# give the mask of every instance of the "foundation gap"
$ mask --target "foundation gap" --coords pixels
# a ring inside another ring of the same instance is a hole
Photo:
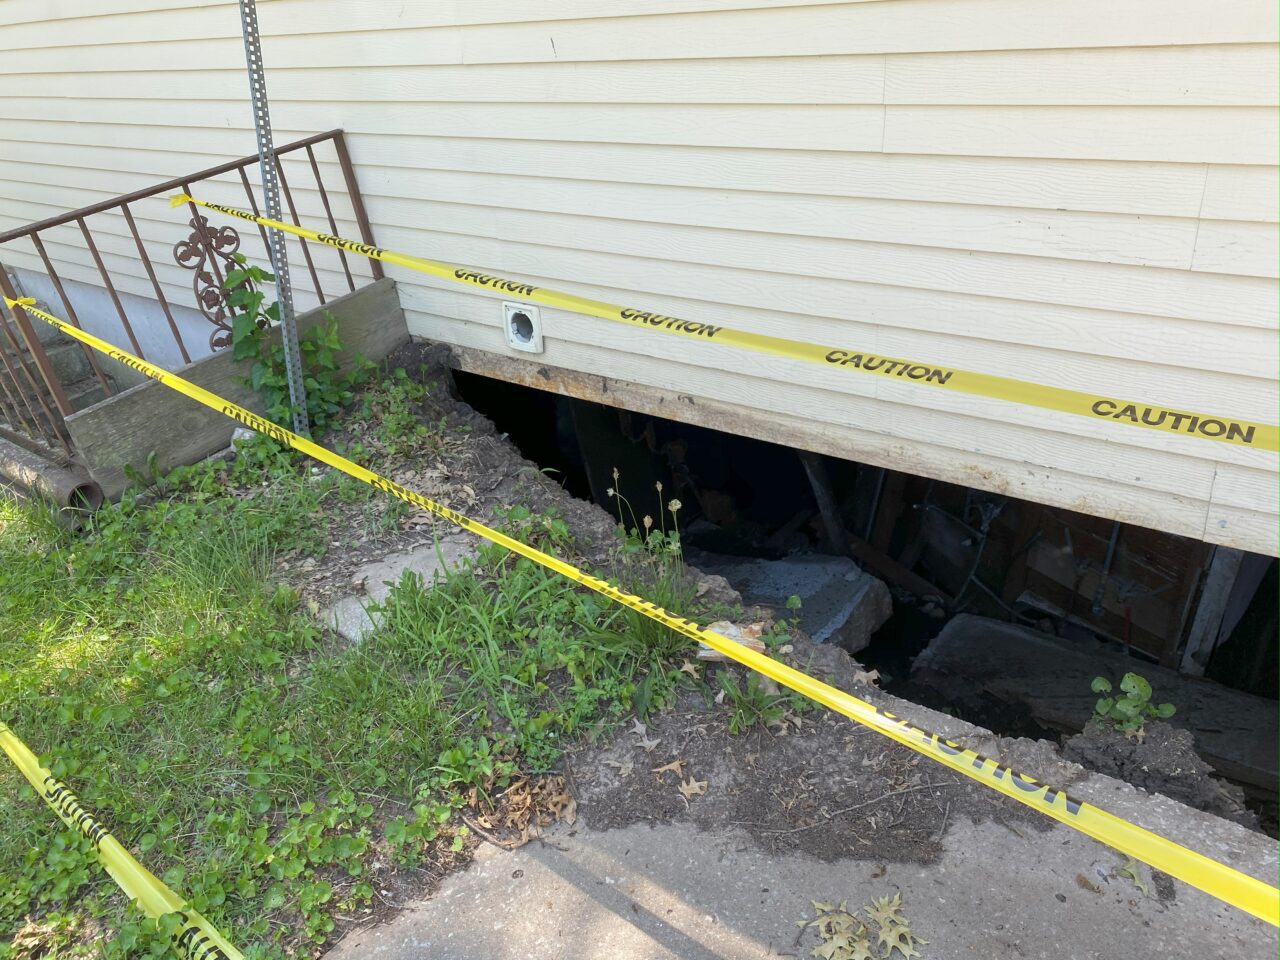
[[[629,501],[635,523],[673,497],[681,500],[682,539],[691,565],[725,576],[747,601],[785,610],[787,593],[803,595],[802,628],[816,640],[841,644],[866,668],[876,668],[889,692],[962,717],[1000,734],[1066,742],[1085,728],[1098,697],[1089,687],[1096,675],[1117,684],[1128,671],[1144,676],[1155,689],[1153,700],[1177,705],[1172,727],[1189,730],[1213,775],[1244,789],[1250,809],[1273,834],[1276,822],[1277,568],[1272,558],[1226,555],[1199,541],[997,494],[460,372],[455,377],[460,396],[506,432],[527,457],[549,471],[571,492],[616,514],[615,488]]]

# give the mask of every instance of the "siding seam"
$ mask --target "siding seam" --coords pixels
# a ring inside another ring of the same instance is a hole
[[[1200,201],[1195,220],[1195,228],[1191,250],[1191,255],[1188,270],[1195,270],[1195,264],[1198,247],[1198,239],[1203,217],[1203,211],[1207,193],[1207,188],[1211,164],[1207,163],[1204,166],[1204,178],[1202,184]]]
[[[888,104],[887,99],[887,69],[889,60],[889,56],[885,55],[882,60],[881,101],[882,108],[880,153],[885,154],[885,146],[887,139],[887,127],[888,117],[887,108]]]
[[[1213,472],[1210,482],[1208,494],[1205,509],[1205,517],[1203,531],[1200,537],[1201,541],[1207,541],[1209,537],[1209,530],[1214,509],[1215,503],[1215,496],[1216,482],[1218,478],[1220,467],[1220,463],[1214,463]]]

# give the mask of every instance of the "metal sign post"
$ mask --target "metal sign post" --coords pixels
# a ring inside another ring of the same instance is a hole
[[[263,187],[265,216],[273,220],[282,220],[279,186],[269,112],[268,101],[255,0],[239,0],[240,10]],[[284,235],[280,230],[270,229],[269,234],[272,268],[275,277],[288,384],[295,432],[309,437],[309,422]]]

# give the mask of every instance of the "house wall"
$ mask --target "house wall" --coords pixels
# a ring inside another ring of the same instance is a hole
[[[344,127],[379,244],[685,318],[1274,424],[1276,420],[1277,13],[1269,0],[1210,5],[1191,0],[890,0],[818,4],[776,0],[465,0],[391,4],[365,0],[259,0],[277,141]],[[679,396],[669,414],[700,422],[704,408],[743,432],[853,458],[1274,555],[1277,551],[1277,454],[883,381],[680,340],[544,308],[545,355],[524,359],[504,346],[499,298],[392,268],[412,333],[485,352],[488,366],[546,365],[631,385],[638,396]],[[236,4],[163,0],[6,0],[0,7],[0,229],[254,151]],[[136,212],[147,241],[161,251],[183,233],[181,221],[157,200]],[[69,234],[49,252],[73,279],[94,280],[80,244]],[[304,218],[323,225],[316,195],[292,175]],[[190,277],[174,265],[160,271],[175,298],[190,297]],[[237,183],[209,186],[209,198],[244,205]],[[106,255],[127,269],[132,241],[122,234]],[[29,253],[0,251],[11,266],[36,267]],[[346,208],[337,211],[340,233],[355,234]],[[324,261],[322,283],[341,280]]]

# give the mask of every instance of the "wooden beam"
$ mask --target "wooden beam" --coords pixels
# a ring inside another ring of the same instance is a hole
[[[1245,554],[1236,548],[1217,547],[1209,564],[1192,624],[1183,653],[1180,669],[1183,673],[1194,676],[1203,676],[1209,659],[1219,639],[1220,630],[1230,595]]]

